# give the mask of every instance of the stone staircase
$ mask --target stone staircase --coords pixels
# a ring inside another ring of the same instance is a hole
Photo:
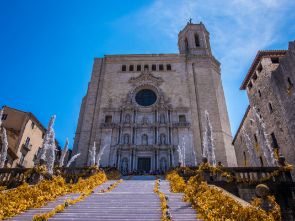
[[[196,218],[196,212],[191,206],[189,203],[183,202],[182,197],[183,199],[183,194],[181,193],[174,193],[170,192],[170,185],[168,181],[162,180],[161,179],[160,186],[160,191],[164,193],[168,198],[168,206],[170,207],[170,211],[171,215],[173,221],[197,221],[195,220],[201,221],[201,220]]]
[[[94,221],[114,221],[118,220],[123,221],[161,221],[161,214],[160,201],[157,195],[153,191],[155,181],[155,177],[151,176],[134,176],[131,180],[126,179],[114,189],[110,192],[103,193],[99,193],[100,190],[106,188],[116,181],[109,181],[96,188],[93,194],[92,194],[83,201],[80,202],[66,208],[64,212],[57,214],[48,220],[57,221],[68,221],[73,220]],[[196,215],[193,209],[192,210],[188,204],[182,202],[182,195],[178,194],[170,193],[169,188],[169,183],[165,181],[162,181],[160,187],[161,191],[165,192],[169,198],[169,204],[173,221],[181,220],[182,221],[187,221],[196,220]],[[15,217],[10,220],[21,221],[33,220],[32,218],[35,214],[50,211],[57,205],[63,202],[67,198],[71,197],[72,198],[77,197],[77,194],[72,194],[58,198],[55,202],[51,202],[42,208],[29,210],[16,217]]]

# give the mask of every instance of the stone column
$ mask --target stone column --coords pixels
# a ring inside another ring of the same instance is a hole
[[[167,164],[168,167],[171,167],[171,157],[170,150],[167,150],[168,163]]]
[[[118,158],[118,162],[117,169],[120,170],[121,162],[121,151],[119,148],[118,153],[119,157]]]
[[[129,150],[129,161],[128,170],[131,171],[132,169],[132,164],[131,166],[132,162],[132,150]]]

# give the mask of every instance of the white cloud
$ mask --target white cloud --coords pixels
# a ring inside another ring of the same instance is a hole
[[[199,0],[157,0],[148,6],[121,19],[121,24],[128,23],[135,32],[137,36],[144,36],[141,41],[148,41],[147,38],[155,40],[156,48],[162,48],[173,47],[177,41],[177,34],[185,25],[190,17],[194,23],[202,21],[210,33],[211,46],[213,53],[221,63],[223,80],[229,111],[233,125],[234,132],[236,130],[242,117],[247,101],[244,94],[239,93],[238,89],[249,67],[251,62],[258,50],[270,49],[278,43],[287,47],[288,37],[282,28],[290,27],[295,19],[294,11],[295,9],[295,2],[291,0],[209,0],[205,1]]]

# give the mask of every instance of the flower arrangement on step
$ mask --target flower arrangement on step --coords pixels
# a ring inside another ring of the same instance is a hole
[[[173,171],[168,172],[166,176],[166,179],[170,181],[170,187],[171,191],[175,193],[180,192],[184,192],[184,190],[186,186],[184,179],[181,177],[179,175],[177,171],[173,170]]]
[[[274,205],[273,209],[267,212],[260,208],[260,205],[257,203],[251,203],[251,206],[244,206],[236,200],[228,195],[224,193],[220,190],[209,186],[206,182],[201,181],[201,176],[190,177],[190,179],[188,182],[187,187],[185,191],[185,200],[190,202],[197,211],[201,214],[203,219],[208,220],[224,220],[233,221],[237,220],[246,221],[262,221],[260,220],[269,221],[277,221],[281,220],[280,213],[280,207],[273,201]],[[253,201],[259,201],[257,198]]]
[[[33,221],[45,221],[52,217],[57,213],[59,213],[65,210],[68,206],[73,205],[81,201],[85,200],[86,197],[90,195],[97,186],[98,185],[90,185],[89,187],[84,190],[83,191],[80,195],[80,196],[75,199],[68,199],[62,204],[60,204],[57,206],[52,210],[46,213],[40,214],[38,214],[33,217]],[[100,192],[109,192],[111,191],[120,184],[120,183],[124,181],[121,179],[112,184],[106,189],[101,190]],[[95,177],[95,176],[96,175],[92,176]]]
[[[103,171],[96,174],[86,179],[79,179],[78,183],[72,184],[67,184],[63,178],[59,176],[55,176],[50,180],[43,180],[32,186],[26,183],[14,189],[9,190],[0,192],[0,219],[4,219],[15,216],[24,211],[31,208],[38,208],[43,206],[50,201],[54,200],[58,197],[66,194],[79,192],[82,193],[99,185],[106,181],[106,176]]]
[[[159,190],[160,182],[160,180],[158,179],[155,181],[154,192],[155,193],[159,196],[161,205],[162,217],[162,221],[172,221],[171,214],[170,216],[169,208],[167,200],[167,198],[164,193]]]
[[[201,216],[200,218],[207,220],[221,220],[234,221],[238,220],[243,221],[258,221],[262,220],[267,221],[281,221],[280,209],[279,205],[275,202],[274,197],[268,197],[272,205],[272,209],[267,212],[260,208],[262,203],[261,199],[256,198],[251,202],[251,206],[244,206],[239,202],[233,198],[216,188],[211,187],[204,181],[201,172],[195,176],[191,177],[185,186],[184,194],[185,192],[184,200],[190,202],[192,205],[198,212]],[[175,171],[172,171],[170,176],[167,176],[167,178],[170,182],[171,189],[174,193],[176,190],[181,190],[178,188],[179,184],[185,182],[181,176]],[[207,168],[207,165],[203,165],[203,168]]]
[[[106,175],[108,180],[116,180],[120,178],[121,177],[121,173],[116,169],[112,168],[108,170],[105,170]]]
[[[103,189],[98,192],[103,193],[109,192],[113,190],[115,188],[121,183],[124,181],[121,179],[112,184],[106,189]]]

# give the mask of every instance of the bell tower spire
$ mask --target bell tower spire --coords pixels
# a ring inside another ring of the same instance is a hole
[[[189,21],[182,31],[180,31],[178,35],[178,43],[179,51],[181,54],[194,55],[211,55],[211,50],[209,38],[209,33],[206,29],[203,23],[201,22],[198,24],[194,24],[192,23],[192,19],[189,19]]]

